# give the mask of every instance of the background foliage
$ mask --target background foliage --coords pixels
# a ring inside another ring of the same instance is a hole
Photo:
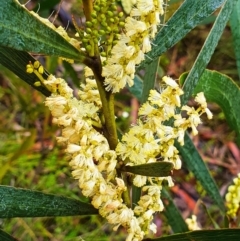
[[[195,65],[200,63],[200,67],[191,71],[187,78],[181,77],[182,83],[194,76],[193,81],[200,79],[196,77],[196,73],[201,77],[201,71],[204,73],[196,88],[200,89],[209,90],[209,100],[215,102],[209,105],[214,115],[214,120],[210,122],[203,120],[204,124],[199,129],[200,136],[191,139],[210,170],[211,175],[216,181],[219,192],[212,195],[212,199],[209,198],[208,187],[204,187],[196,173],[188,167],[193,163],[185,163],[182,170],[174,172],[175,187],[170,191],[175,203],[181,213],[180,220],[192,214],[196,214],[202,227],[206,228],[227,227],[224,219],[224,215],[219,212],[219,206],[223,205],[222,199],[217,195],[224,195],[231,180],[240,170],[240,154],[238,146],[238,103],[240,98],[231,100],[231,95],[225,96],[225,92],[233,94],[232,90],[239,85],[239,66],[236,61],[239,51],[238,45],[234,45],[239,37],[239,29],[236,25],[239,21],[237,12],[240,8],[235,8],[231,16],[231,22],[225,26],[231,13],[231,7],[223,9],[224,14],[219,15],[220,10],[198,23],[201,16],[195,8],[196,16],[187,21],[181,17],[172,28],[163,27],[154,44],[158,45],[157,50],[150,53],[149,58],[140,68],[144,67],[161,54],[160,62],[156,61],[148,67],[146,71],[139,69],[139,75],[136,80],[144,79],[145,83],[140,82],[135,89],[126,90],[122,93],[117,95],[116,112],[118,125],[121,130],[127,130],[129,124],[136,120],[136,111],[140,101],[145,101],[149,89],[153,87],[154,81],[145,81],[152,77],[157,69],[157,79],[164,75],[169,75],[175,78],[179,77],[181,73],[188,71]],[[52,126],[50,113],[44,105],[44,96],[20,79],[9,70],[19,64],[25,67],[17,69],[24,73],[26,64],[30,57],[25,52],[17,54],[22,61],[10,62],[14,52],[9,58],[10,49],[1,46],[0,62],[0,112],[0,175],[1,185],[20,187],[68,197],[87,202],[86,198],[82,196],[76,182],[72,179],[68,162],[61,147],[56,145],[55,136],[59,134],[56,126]],[[60,240],[93,240],[95,236],[100,240],[124,240],[124,234],[121,229],[117,234],[112,232],[112,228],[99,216],[51,217],[19,218],[7,219],[2,214],[1,227],[4,231],[21,240]],[[36,56],[48,71],[66,79],[71,86],[76,89],[82,79],[83,66],[78,63],[71,65],[55,57],[41,56]],[[155,218],[158,228],[157,236],[186,231],[184,224],[178,231],[177,219],[171,218],[175,205],[162,214],[158,214]],[[82,17],[81,1],[70,1],[70,10],[64,12],[63,17],[68,18],[71,11],[77,15]],[[50,14],[52,9],[58,1],[41,1],[39,15],[44,16]],[[166,21],[177,10],[183,1],[169,1]],[[211,77],[214,83],[207,83],[209,76],[219,74],[212,72],[203,72],[206,67],[218,71],[231,77]],[[196,59],[204,43],[207,50],[199,63]],[[214,91],[223,92],[219,102],[212,97],[217,97],[208,87],[212,84]],[[223,95],[231,103],[226,106],[221,106]],[[167,191],[164,196],[166,203],[171,203],[171,198]],[[227,81],[231,82],[235,87],[226,92]],[[185,1],[185,8],[194,6],[194,1]],[[130,93],[141,93],[143,97],[139,97],[139,101]],[[218,18],[219,22],[214,31],[213,23],[218,16],[223,16]],[[28,49],[17,49],[33,52],[34,47],[28,45]],[[172,240],[188,240],[183,237],[172,237]],[[64,20],[58,19],[55,24],[64,25]],[[74,33],[70,22],[68,32]],[[215,1],[215,5],[221,5],[222,1]],[[1,203],[2,213],[7,213]],[[30,78],[27,82],[33,84],[34,80]],[[186,89],[189,96],[193,90]],[[143,92],[139,92],[140,86],[143,86]],[[227,0],[226,5],[234,3]],[[211,36],[205,41],[211,30]],[[35,32],[36,27],[28,32]],[[46,95],[49,95],[44,90],[40,90]],[[221,26],[223,34],[219,34]],[[187,26],[178,22],[183,21]],[[13,29],[20,30],[21,26]],[[46,40],[47,45],[52,41]],[[60,49],[61,54],[66,50]],[[17,22],[11,21],[15,26]],[[206,81],[201,82],[205,76]],[[235,1],[238,5],[240,1]],[[183,157],[185,152],[182,150]]]

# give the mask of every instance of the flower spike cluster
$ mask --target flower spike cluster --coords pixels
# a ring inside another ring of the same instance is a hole
[[[135,66],[141,63],[145,58],[144,54],[151,50],[151,40],[154,38],[157,31],[157,27],[160,23],[159,15],[163,13],[163,0],[137,0],[135,6],[132,10],[129,17],[126,18],[125,22],[125,26],[121,35],[118,42],[114,46],[111,51],[111,56],[105,61],[107,62],[103,69],[102,75],[105,77],[106,90],[110,90],[113,92],[118,92],[127,84],[132,87],[135,70]]]
[[[228,189],[228,191],[225,198],[226,198],[226,202],[227,202],[226,206],[228,211],[227,210],[227,215],[228,215],[232,218],[236,218],[238,210],[239,210],[240,206],[240,172],[237,177],[233,179],[233,183],[235,184],[229,186]]]
[[[126,165],[136,165],[160,161],[173,162],[175,170],[181,168],[181,161],[178,155],[178,151],[174,146],[174,140],[178,140],[183,145],[183,134],[187,127],[196,127],[199,122],[199,116],[205,112],[211,113],[204,102],[204,97],[202,93],[198,94],[195,99],[200,105],[196,111],[194,108],[188,111],[189,117],[185,118],[180,117],[180,114],[176,114],[176,107],[180,107],[180,96],[183,92],[176,83],[170,77],[164,77],[163,80],[168,87],[160,93],[152,89],[147,102],[140,108],[138,124],[132,127],[129,132],[124,135],[122,139],[118,144],[116,150],[111,150],[107,140],[98,130],[102,124],[98,114],[101,112],[101,103],[99,93],[91,69],[85,67],[86,84],[82,84],[78,99],[73,96],[73,91],[63,79],[50,75],[47,79],[42,81],[44,85],[52,92],[51,96],[46,98],[45,104],[48,106],[53,116],[53,122],[62,128],[62,135],[56,138],[58,142],[66,145],[66,152],[70,159],[70,164],[73,177],[78,180],[79,186],[84,196],[91,198],[92,205],[99,210],[99,214],[106,218],[110,224],[114,225],[114,231],[120,226],[125,227],[128,233],[127,241],[136,240],[142,240],[144,236],[150,230],[156,234],[156,226],[153,222],[153,215],[155,212],[162,211],[164,207],[161,198],[162,181],[166,180],[169,186],[174,186],[171,177],[148,177],[137,175],[134,178],[134,184],[142,189],[143,194],[134,209],[127,206],[122,197],[127,188],[123,179],[117,173],[116,168],[118,160],[123,160]],[[27,65],[27,71],[31,68],[39,69],[38,62],[31,65]],[[171,119],[175,120],[173,127],[165,123]],[[185,110],[188,108],[184,105],[181,110]]]
[[[182,90],[174,80],[168,77],[164,77],[163,80],[166,83],[167,87],[160,93],[155,90],[151,90],[147,103],[143,104],[139,111],[139,119],[137,124],[130,128],[129,132],[123,136],[116,149],[117,155],[121,157],[125,164],[132,166],[155,162],[162,161],[173,163],[175,169],[181,169],[181,162],[178,151],[174,145],[174,141],[176,140],[182,145],[184,145],[184,134],[187,128],[192,128],[194,136],[197,132],[196,126],[201,122],[200,117],[204,112],[208,112],[208,117],[212,118],[211,113],[207,107],[205,98],[202,92],[196,95],[195,101],[200,105],[197,110],[188,106],[184,106],[180,109],[183,111],[190,109],[187,113],[189,118],[184,118],[179,114],[176,113],[176,107],[181,107],[180,97],[183,93]],[[146,226],[154,232],[156,228],[152,222],[152,214],[146,217],[146,213],[153,213],[164,210],[161,198],[162,181],[166,180],[169,186],[174,186],[171,176],[165,177],[150,177],[135,175],[133,181],[134,185],[138,187],[143,187],[143,190],[152,190],[145,195],[143,195],[134,210],[136,216],[137,216],[142,229]],[[151,185],[145,186],[148,181]],[[171,121],[173,121],[173,126],[170,125]],[[145,217],[143,221],[141,220]]]
[[[96,93],[96,85],[91,78],[87,78],[87,84],[82,86],[86,92],[84,96],[80,90],[80,101],[73,97],[72,90],[64,80],[50,75],[44,84],[53,90],[53,94],[46,99],[45,103],[49,108],[54,118],[53,122],[62,128],[62,136],[57,137],[57,141],[66,145],[66,152],[71,159],[70,164],[73,170],[72,174],[74,178],[78,180],[80,189],[82,190],[83,195],[92,199],[92,205],[99,210],[100,214],[107,219],[109,223],[114,225],[116,230],[121,225],[127,229],[129,233],[129,240],[142,240],[144,233],[141,229],[137,219],[134,215],[134,212],[123,203],[122,194],[126,189],[123,179],[117,177],[115,168],[117,163],[117,157],[115,151],[111,150],[105,137],[94,129],[94,125],[102,126],[98,114],[100,107],[99,93]],[[95,93],[95,100],[91,102],[85,97]],[[86,76],[91,77],[91,71],[86,68]]]
[[[183,93],[182,90],[174,80],[169,77],[164,77],[163,80],[168,87],[160,93],[155,90],[150,90],[150,95],[147,102],[143,104],[139,111],[139,119],[137,125],[133,126],[128,133],[124,135],[116,150],[118,155],[125,161],[126,165],[137,165],[154,162],[158,161],[159,156],[165,161],[172,162],[176,170],[181,168],[181,161],[178,154],[178,151],[174,145],[174,141],[177,140],[182,145],[184,145],[184,134],[188,127],[192,128],[194,136],[197,132],[196,126],[201,123],[200,116],[205,112],[209,113],[209,118],[213,118],[209,110],[203,102],[205,99],[203,93],[199,93],[194,100],[201,106],[196,110],[192,107],[184,106],[180,109],[183,111],[187,111],[188,118],[184,118],[179,114],[176,113],[176,107],[181,107],[180,97]],[[146,184],[146,177],[141,181],[136,177],[139,182],[135,181],[134,184],[140,187]],[[171,126],[171,119],[173,122],[173,126]]]
[[[107,221],[112,224],[115,231],[121,226],[125,228],[128,234],[126,241],[141,241],[149,231],[156,233],[157,228],[153,221],[154,213],[162,211],[164,207],[161,198],[162,183],[166,181],[170,187],[174,185],[171,176],[165,177],[156,177],[128,174],[133,176],[133,185],[141,187],[142,195],[137,203],[131,204],[129,183],[125,182],[126,176],[122,167],[127,165],[134,166],[156,162],[171,162],[176,170],[181,168],[181,162],[178,151],[174,145],[175,141],[179,141],[180,145],[184,145],[184,135],[187,128],[191,128],[194,135],[198,132],[197,127],[201,122],[200,116],[205,112],[210,120],[212,115],[206,104],[206,100],[203,93],[198,93],[195,98],[198,107],[181,106],[180,97],[184,92],[171,77],[163,77],[166,88],[159,93],[155,90],[151,90],[147,102],[143,104],[139,110],[137,124],[131,127],[128,133],[123,134],[121,141],[116,138],[114,146],[109,137],[113,132],[108,130],[112,128],[116,131],[115,125],[107,125],[109,120],[115,124],[114,110],[108,116],[108,110],[113,110],[112,93],[117,92],[127,84],[132,86],[136,66],[145,58],[145,54],[151,50],[151,41],[155,35],[160,22],[159,15],[163,13],[163,0],[137,0],[129,16],[125,21],[125,25],[119,40],[115,43],[118,34],[107,27],[104,22],[95,27],[95,36],[93,40],[90,35],[85,35],[84,47],[89,54],[89,59],[95,60],[96,41],[101,34],[107,33],[108,46],[112,47],[111,51],[106,53],[102,60],[103,67],[99,64],[98,71],[94,68],[99,62],[91,61],[95,64],[85,68],[85,83],[81,84],[77,99],[73,94],[73,91],[64,80],[51,75],[45,80],[42,76],[44,70],[39,62],[29,63],[26,67],[27,73],[34,73],[45,87],[52,93],[45,101],[53,116],[53,123],[57,124],[62,130],[61,136],[57,137],[57,142],[66,145],[66,152],[69,157],[73,177],[77,180],[83,195],[90,198],[92,204]],[[111,6],[114,1],[97,0],[91,21],[87,22],[89,34],[93,23],[105,18],[104,12],[111,18],[116,9]],[[112,26],[120,25],[120,16],[117,16],[116,25],[113,20]],[[62,36],[70,42],[73,42],[62,32]],[[101,17],[95,14],[101,10]],[[186,117],[182,117],[182,112],[186,113]],[[108,11],[100,8],[105,6]]]

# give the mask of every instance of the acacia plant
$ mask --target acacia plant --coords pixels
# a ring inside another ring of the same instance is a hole
[[[79,184],[82,194],[90,199],[89,204],[63,197],[4,186],[0,187],[1,199],[0,214],[1,218],[43,216],[92,215],[98,213],[112,225],[115,232],[121,225],[127,231],[126,241],[144,240],[149,232],[156,233],[157,227],[153,219],[155,213],[165,210],[165,214],[174,232],[179,234],[155,240],[208,240],[213,235],[224,241],[229,237],[240,237],[240,230],[224,230],[188,232],[189,228],[172,202],[166,188],[174,185],[172,174],[172,169],[180,169],[183,161],[193,173],[224,216],[226,211],[224,202],[213,179],[187,133],[189,127],[193,136],[198,134],[197,126],[201,123],[201,115],[205,113],[210,120],[213,116],[207,106],[206,99],[218,103],[222,108],[231,127],[239,134],[239,112],[236,107],[240,101],[239,89],[229,77],[218,72],[205,69],[211,57],[225,26],[230,18],[234,37],[236,42],[240,40],[239,16],[240,0],[207,0],[203,1],[185,0],[167,23],[160,22],[168,3],[162,0],[132,0],[128,15],[118,11],[116,0],[81,0],[86,20],[81,27],[75,23],[76,36],[72,39],[62,27],[56,27],[47,19],[41,17],[36,13],[28,10],[16,0],[5,0],[0,3],[0,63],[11,70],[22,79],[46,96],[45,104],[50,110],[55,124],[61,129],[61,135],[56,137],[57,141],[65,146],[73,176]],[[216,20],[191,70],[180,77],[180,85],[168,76],[163,76],[160,90],[154,89],[155,75],[158,65],[159,56],[179,41],[192,29],[218,9],[219,11]],[[72,89],[64,79],[56,77],[48,72],[39,61],[35,60],[28,52],[61,57],[65,61],[85,64],[85,82],[80,85],[78,95],[74,94]],[[137,123],[129,128],[128,133],[117,133],[114,96],[124,88],[129,88],[142,103],[138,113]],[[237,212],[239,201],[234,194],[239,188],[230,188],[231,194],[227,194],[229,220],[234,219]],[[187,101],[193,96],[197,104],[196,108],[188,106]],[[0,236],[5,240],[15,240],[1,230]],[[138,74],[138,69],[145,69],[145,74],[142,81]],[[240,56],[240,46],[236,44],[236,56]],[[59,205],[52,206],[52,199]],[[38,206],[33,204],[37,198]],[[163,204],[163,198],[169,200]],[[125,6],[128,2],[122,1]]]

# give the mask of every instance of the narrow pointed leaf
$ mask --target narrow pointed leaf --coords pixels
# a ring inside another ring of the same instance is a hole
[[[8,234],[2,230],[0,228],[0,240],[5,241],[17,241],[17,239]]]
[[[142,94],[143,84],[143,80],[137,75],[135,75],[134,80],[134,85],[130,87],[128,87],[129,91],[139,100],[141,100]]]
[[[65,61],[63,61],[63,65],[65,69],[67,75],[69,76],[76,87],[79,88],[81,79],[79,77],[77,72],[73,67],[73,65]]]
[[[48,96],[51,94],[50,91],[43,86],[35,86],[34,83],[38,80],[35,74],[34,73],[30,74],[26,73],[26,66],[29,62],[30,60],[33,64],[36,59],[34,59],[29,53],[22,51],[16,50],[11,48],[0,46],[0,64],[1,64],[10,70],[14,73],[20,78],[37,90],[46,96]],[[45,69],[43,76],[45,78],[47,78],[48,73]]]
[[[209,219],[211,223],[215,230],[216,229],[220,229],[220,227],[218,223],[216,223],[218,222],[214,220],[214,218],[210,213],[210,209],[208,209],[208,208],[203,201],[202,203],[201,201],[201,205],[203,208],[208,217],[208,219]],[[229,227],[228,225],[227,227]]]
[[[80,52],[59,34],[49,27],[42,22],[34,16],[23,6],[19,4],[17,0],[5,0],[1,1],[0,8],[0,46],[10,47],[18,50],[37,53],[59,56],[71,59],[80,60],[81,56]]]
[[[170,176],[172,172],[173,166],[174,165],[170,162],[154,162],[156,163],[151,163],[133,166],[125,166],[121,171],[128,172],[139,175],[155,177],[163,177]]]
[[[54,195],[50,194],[46,194],[41,192],[24,189],[16,188],[8,186],[0,186],[0,218],[25,217],[36,217],[59,216],[68,216],[85,215],[89,215],[98,214],[98,212],[92,205],[73,199],[61,196]]]
[[[132,209],[134,209],[140,199],[141,195],[141,188],[139,187],[137,187],[133,185],[132,188]]]
[[[153,89],[154,89],[156,76],[157,71],[159,62],[159,60],[155,60],[145,69],[145,73],[143,83],[143,88],[141,102],[142,103],[146,102],[148,98],[150,90]]]
[[[240,80],[240,0],[237,0],[236,6],[235,7],[232,12],[230,19],[231,33],[232,31],[234,45],[235,53],[236,60],[237,64],[239,78]]]
[[[153,46],[151,51],[147,55],[149,56],[145,60],[140,66],[145,66],[149,64],[157,58],[163,53],[167,50],[173,46],[178,42],[188,33],[195,27],[203,21],[203,20],[209,16],[218,8],[223,4],[224,0],[206,0],[202,1],[190,0],[185,0],[178,10],[175,13],[167,23],[163,26],[153,42]]]
[[[221,229],[219,230],[201,230],[184,233],[180,234],[170,235],[166,237],[164,237],[153,239],[146,239],[146,241],[215,241],[213,240],[221,241],[225,241],[227,240],[232,241],[236,241],[240,240],[240,229]]]
[[[183,87],[184,93],[185,94],[181,97],[182,105],[186,104],[186,103],[192,95],[193,92],[195,87],[196,87],[197,83],[210,60],[213,53],[217,45],[223,31],[230,17],[232,10],[234,6],[235,0],[226,0],[221,10],[218,15],[214,24],[201,50],[189,74],[186,79]]]
[[[188,134],[185,134],[184,139],[184,146],[182,146],[177,142],[175,142],[175,144],[180,153],[182,157],[183,162],[186,164],[188,170],[190,170],[203,187],[204,189],[207,193],[219,207],[220,211],[224,213],[225,207],[224,202],[219,192],[219,190],[206,165],[199,154]]]
[[[168,223],[171,227],[174,233],[181,233],[189,231],[187,225],[182,216],[179,210],[174,203],[170,195],[166,189],[164,188],[163,187],[161,195],[164,205],[164,209],[163,213],[166,217],[168,221]]]

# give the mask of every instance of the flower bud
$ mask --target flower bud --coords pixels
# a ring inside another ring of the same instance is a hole
[[[41,75],[42,74],[44,73],[44,69],[42,65],[40,65],[38,69],[38,71]]]
[[[100,7],[97,5],[95,3],[93,9],[97,12],[101,11],[100,10]]]
[[[103,57],[106,57],[106,52],[102,52],[99,54]]]
[[[86,24],[87,27],[92,27],[93,24],[91,23],[93,22],[87,21]]]
[[[86,49],[88,52],[91,51],[92,47],[91,45],[87,45],[86,48]]]
[[[36,70],[40,65],[40,62],[39,61],[35,61],[33,65]]]
[[[34,71],[33,67],[27,67],[26,70],[26,72],[30,74],[33,73],[33,69]]]
[[[92,32],[91,28],[86,28],[86,33],[90,33],[88,34],[92,33]]]
[[[41,86],[41,82],[40,81],[36,81],[35,83],[34,81],[34,86],[38,87]]]
[[[122,12],[121,11],[118,15],[118,17],[121,17],[119,18],[123,17],[124,13]]]
[[[107,15],[110,17],[114,16],[114,13],[110,11],[107,11]]]
[[[92,12],[91,15],[92,18],[95,19],[97,18],[97,14],[94,12]]]

